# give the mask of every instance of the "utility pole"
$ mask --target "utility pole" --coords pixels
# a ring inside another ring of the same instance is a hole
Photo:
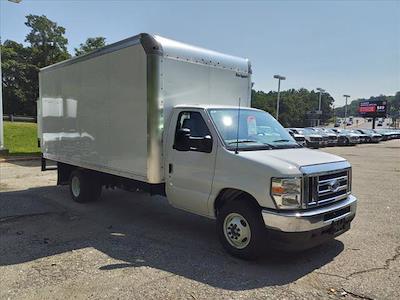
[[[335,125],[336,123],[336,117],[335,110],[335,106],[333,103],[333,119]]]
[[[1,58],[1,49],[0,52],[0,154],[3,152],[7,153],[8,152],[6,148],[5,149],[4,140],[3,113],[2,85],[2,77]],[[16,3],[19,3],[23,0],[8,0],[8,1]]]
[[[321,103],[322,97],[322,93],[326,92],[325,91],[325,90],[321,88],[317,88],[317,89],[319,92],[319,98],[318,113],[319,117],[317,121],[317,125],[319,128],[320,124],[320,120],[322,116]]]
[[[3,152],[7,152],[4,145],[4,140],[3,121],[3,109],[2,92],[2,83],[3,85],[2,78],[1,59],[1,50],[0,52],[0,154]]]
[[[280,95],[280,82],[281,80],[285,80],[286,78],[284,76],[278,75],[274,75],[273,78],[278,79],[278,93],[277,100],[276,115],[276,119],[278,122],[279,115],[279,111]]]
[[[345,107],[344,122],[344,128],[346,128],[347,124],[347,109],[348,97],[349,99],[350,95],[343,95],[343,98],[344,96],[346,100],[345,101]]]

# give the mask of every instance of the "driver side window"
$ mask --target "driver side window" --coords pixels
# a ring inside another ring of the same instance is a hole
[[[211,138],[211,134],[203,118],[199,112],[188,111],[184,111],[179,113],[175,132],[174,147],[176,149],[175,144],[179,143],[178,139],[178,132],[182,129],[186,129],[190,130],[190,151],[195,151],[206,152],[201,149],[201,145],[205,137]]]
[[[176,132],[181,128],[185,128],[190,129],[190,136],[193,137],[205,137],[206,135],[210,135],[210,132],[203,118],[199,112],[181,112],[178,117]]]

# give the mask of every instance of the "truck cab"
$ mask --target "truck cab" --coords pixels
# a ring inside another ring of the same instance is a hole
[[[345,159],[334,155],[305,148],[298,144],[274,118],[264,111],[245,107],[205,105],[179,105],[174,107],[165,137],[165,162],[166,194],[171,205],[190,212],[217,219],[217,228],[221,242],[230,253],[245,258],[255,257],[261,252],[266,242],[281,247],[296,249],[308,248],[341,234],[349,229],[356,212],[356,199],[351,193],[351,166]]]

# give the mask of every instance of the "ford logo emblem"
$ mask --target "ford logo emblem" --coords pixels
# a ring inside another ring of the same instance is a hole
[[[328,187],[331,192],[337,192],[340,186],[340,184],[338,180],[333,180],[328,183]]]

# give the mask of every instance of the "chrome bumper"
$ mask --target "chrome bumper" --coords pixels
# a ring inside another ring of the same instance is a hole
[[[311,210],[290,212],[271,210],[266,209],[262,210],[262,217],[267,228],[285,232],[305,232],[325,227],[331,225],[333,222],[344,219],[348,220],[353,219],[356,213],[357,200],[355,196],[349,195],[347,199],[331,205],[313,209]]]

